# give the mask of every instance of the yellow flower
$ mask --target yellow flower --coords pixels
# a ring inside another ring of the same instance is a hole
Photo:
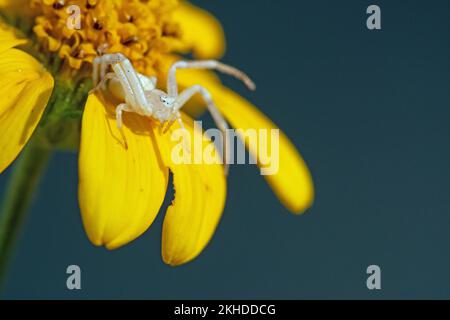
[[[116,126],[114,109],[108,98],[100,95],[87,95],[93,58],[106,53],[124,53],[140,73],[157,76],[159,83],[164,83],[170,65],[184,54],[192,53],[196,58],[219,58],[224,54],[225,46],[223,30],[215,18],[203,10],[183,1],[173,0],[156,0],[152,1],[126,0],[0,0],[0,11],[9,23],[17,27],[20,31],[0,23],[0,172],[10,165],[38,127],[33,139],[50,148],[72,145],[71,141],[80,131],[78,125],[82,113],[79,158],[79,202],[84,226],[91,243],[113,249],[133,241],[149,228],[161,207],[169,182],[169,170],[173,175],[175,199],[167,210],[163,224],[162,245],[163,260],[169,265],[179,265],[194,259],[205,247],[213,235],[223,211],[226,195],[226,180],[221,164],[175,164],[170,155],[175,143],[169,138],[176,125],[166,133],[162,132],[160,124],[153,120],[133,113],[124,113],[124,132],[129,148],[124,148],[121,135]],[[302,213],[312,205],[314,194],[311,176],[302,158],[287,137],[281,132],[279,148],[279,172],[265,177],[277,196],[288,209],[295,213]],[[276,129],[276,125],[245,99],[223,86],[211,71],[181,70],[176,75],[181,89],[198,83],[209,90],[220,110],[233,127],[244,129]],[[194,128],[192,118],[183,113],[183,120],[189,133],[203,141],[204,147],[213,144]],[[66,23],[73,20],[80,23],[80,28],[72,28]],[[77,5],[81,12],[66,10],[73,5]],[[258,158],[258,152],[248,145],[250,153]],[[23,19],[17,12],[25,14],[31,18]],[[21,32],[29,41],[22,40]],[[192,104],[188,109],[194,115]]]
[[[16,157],[30,138],[33,132],[37,126],[51,95],[53,87],[53,78],[38,61],[24,52],[14,48],[15,46],[23,44],[25,41],[17,38],[12,31],[5,26],[0,24],[0,94],[1,98],[0,109],[0,132],[1,136],[0,143],[0,172],[4,170]]]

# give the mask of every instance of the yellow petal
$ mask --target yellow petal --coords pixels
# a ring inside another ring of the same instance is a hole
[[[15,159],[27,142],[36,128],[51,95],[54,83],[51,75],[45,71],[43,67],[31,56],[17,49],[10,49],[0,53],[0,163],[0,173]]]
[[[182,33],[182,40],[189,45],[188,50],[192,50],[196,58],[201,59],[217,59],[223,56],[225,49],[225,38],[223,29],[217,19],[207,12],[187,2],[182,2],[173,14],[173,18],[180,26]]]
[[[176,266],[190,261],[200,254],[212,237],[222,215],[226,196],[226,183],[222,164],[218,163],[220,159],[218,153],[212,154],[217,164],[177,164],[172,157],[173,146],[181,143],[171,141],[172,130],[163,136],[159,131],[154,131],[164,160],[174,175],[175,200],[168,209],[164,220],[162,240],[162,254],[164,262],[170,265]],[[202,150],[194,148],[194,138],[202,144],[204,148],[212,143],[208,140],[204,139],[200,130],[194,130],[191,118],[183,117],[184,123],[191,136],[191,147],[184,147],[194,160],[194,153],[201,154]]]
[[[9,49],[26,43],[27,42],[25,39],[21,39],[17,36],[17,32],[12,28],[8,26],[0,21],[0,53],[1,53]]]
[[[276,194],[285,206],[294,213],[302,213],[312,205],[314,198],[314,193],[313,182],[309,171],[304,161],[292,143],[283,132],[279,131],[279,159],[277,165],[278,169],[277,173],[264,176]],[[264,129],[269,130],[278,128],[274,123],[246,100],[230,90],[224,87],[218,90],[213,90],[213,94],[220,110],[234,128],[239,128],[244,130],[253,129],[259,130]],[[250,153],[254,156],[258,158],[258,162],[261,162],[261,157],[258,153],[256,148],[246,143]],[[271,150],[268,154],[272,154]]]
[[[304,161],[292,143],[283,132],[280,131],[279,140],[279,156],[278,171],[276,174],[264,176],[273,190],[280,200],[288,209],[294,213],[302,213],[312,205],[314,198],[314,191],[313,182],[309,171]],[[246,130],[251,129],[268,129],[270,137],[270,129],[279,129],[274,123],[254,106],[246,100],[216,81],[207,81],[207,75],[200,76],[199,73],[204,73],[208,74],[209,72],[194,70],[180,70],[177,74],[177,80],[181,87],[185,88],[195,84],[200,84],[207,88],[211,93],[213,98],[221,112],[234,128]],[[261,157],[259,157],[257,150],[246,143],[250,153],[261,162]]]
[[[106,105],[95,95],[90,95],[86,104],[83,116],[80,152],[79,157],[79,201],[84,227],[92,243],[99,246],[103,245],[110,249],[119,247],[135,239],[148,229],[156,216],[163,202],[168,182],[168,169],[163,166],[151,134],[151,120],[132,113],[124,113],[124,131],[129,149],[125,148],[124,143],[116,124],[114,108],[110,105]]]

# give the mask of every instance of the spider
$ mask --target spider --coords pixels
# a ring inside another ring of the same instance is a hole
[[[167,93],[156,88],[157,84],[157,78],[144,76],[136,71],[129,60],[121,53],[108,54],[95,58],[93,62],[93,83],[95,87],[91,92],[99,90],[107,90],[118,99],[126,102],[119,104],[116,108],[116,116],[117,126],[124,140],[127,149],[127,143],[122,127],[122,120],[123,112],[132,112],[158,120],[162,126],[166,125],[166,132],[176,120],[185,131],[179,110],[197,93],[202,96],[211,115],[218,129],[222,132],[224,138],[229,127],[226,121],[214,103],[211,95],[204,87],[197,85],[188,88],[179,94],[176,79],[176,69],[214,69],[226,74],[233,76],[240,80],[251,90],[257,89],[254,83],[244,72],[215,60],[183,61],[177,61],[170,68],[167,81]],[[225,148],[228,148],[225,137]],[[229,159],[224,159],[227,165]],[[229,156],[229,151],[224,153]],[[113,72],[109,72],[110,66]]]

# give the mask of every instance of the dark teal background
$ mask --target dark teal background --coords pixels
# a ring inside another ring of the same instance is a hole
[[[259,90],[250,94],[236,81],[223,77],[225,83],[255,103],[287,133],[302,153],[313,174],[317,193],[314,206],[306,215],[298,217],[289,214],[276,199],[256,168],[249,166],[232,166],[229,182],[227,206],[215,237],[200,257],[190,264],[177,268],[165,266],[160,259],[161,224],[164,210],[146,234],[126,247],[110,252],[89,243],[81,224],[77,200],[77,155],[58,153],[53,159],[22,233],[11,267],[3,298],[73,299],[110,298],[180,299],[263,298],[267,299],[338,298],[450,298],[450,2],[443,0],[338,1],[332,0],[290,1],[286,0],[212,1],[194,1],[215,14],[227,32],[228,48],[224,61],[244,69],[256,80]],[[369,31],[366,27],[366,7],[376,3],[382,8],[382,31]],[[82,268],[82,291],[66,290],[66,266],[76,264]],[[382,272],[382,290],[374,292],[366,288],[366,267],[372,264],[380,265]],[[0,177],[1,191],[5,189],[8,172]]]

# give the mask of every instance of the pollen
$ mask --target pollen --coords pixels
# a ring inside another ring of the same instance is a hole
[[[40,49],[49,54],[57,54],[69,68],[77,70],[91,66],[93,60],[98,56],[109,53],[121,53],[131,60],[136,69],[143,74],[155,75],[158,58],[173,51],[174,49],[183,45],[180,27],[171,19],[172,13],[179,4],[180,0],[35,0],[31,0],[32,10],[36,12],[33,30],[38,40]]]

